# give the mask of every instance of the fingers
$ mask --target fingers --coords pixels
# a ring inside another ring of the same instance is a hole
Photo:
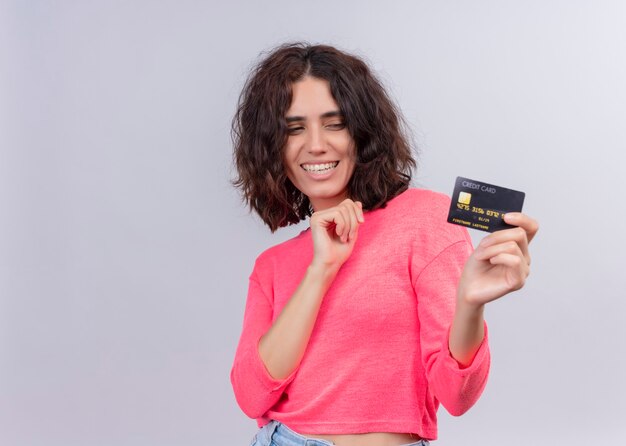
[[[524,284],[526,279],[530,273],[530,258],[528,250],[527,232],[523,229],[519,227],[495,232],[484,238],[477,247],[475,253],[476,259],[489,262],[491,265],[504,267],[506,272],[504,276],[507,284],[507,288],[511,291],[520,289]]]
[[[508,273],[507,278],[508,287],[513,291],[521,289],[524,285],[527,278],[530,272],[530,268],[523,260],[521,256],[504,252],[488,259],[493,266],[499,265],[507,268]]]
[[[345,243],[354,238],[355,232],[358,226],[358,218],[353,204],[347,203],[344,202],[337,207],[338,214],[335,218],[336,225],[335,230],[338,237]]]
[[[528,248],[528,234],[523,228],[519,227],[516,228],[508,229],[495,232],[484,238],[479,245],[484,248],[509,242],[517,244],[526,263],[529,264],[531,260]]]
[[[362,223],[366,220],[364,220],[364,216],[362,208],[363,206],[362,202],[358,201],[356,203],[358,206],[358,213],[360,223]]]
[[[516,227],[495,232],[483,238],[466,264],[459,288],[463,290],[466,296],[477,296],[475,301],[484,304],[523,287],[530,272],[530,264],[529,243],[538,231],[539,225],[535,220],[521,213],[505,213],[504,221]]]
[[[500,254],[505,253],[516,255],[523,259],[524,256],[520,247],[515,241],[510,240],[504,242],[489,246],[485,247],[484,245],[477,253],[477,258],[481,260],[489,260],[494,257]]]
[[[364,222],[364,217],[361,202],[355,202],[350,199],[346,199],[337,206],[314,213],[311,220],[312,224],[315,221],[326,227],[334,232],[343,244],[356,238],[359,225]],[[333,229],[331,224],[335,224]]]
[[[522,228],[526,232],[528,243],[532,240],[536,234],[539,228],[538,222],[530,217],[522,213],[518,212],[509,212],[504,215],[504,221],[509,224]]]
[[[342,239],[344,243],[349,241],[355,239],[360,223],[364,221],[361,202],[354,202],[348,199],[340,204],[340,213],[344,216],[346,221],[349,222],[349,227],[344,228],[344,233]]]
[[[524,255],[518,243],[514,241],[507,241],[498,244],[482,248],[477,254],[477,258],[481,260],[488,260],[493,266],[498,264],[512,267],[523,272],[525,278],[530,272],[529,264],[526,260]]]

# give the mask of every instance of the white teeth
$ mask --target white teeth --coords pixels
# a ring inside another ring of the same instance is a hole
[[[338,165],[338,160],[337,162],[320,164],[303,164],[302,166],[305,171],[320,173],[328,171],[334,168]]]

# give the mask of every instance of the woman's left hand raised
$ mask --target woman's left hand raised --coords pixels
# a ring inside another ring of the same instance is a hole
[[[511,292],[522,288],[529,273],[531,260],[528,247],[539,228],[538,222],[523,213],[511,212],[504,215],[504,222],[518,227],[497,231],[483,238],[466,263],[458,287],[458,298],[471,305],[480,306],[499,298]]]

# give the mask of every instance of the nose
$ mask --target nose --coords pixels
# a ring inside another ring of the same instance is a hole
[[[311,127],[307,133],[307,150],[311,153],[322,153],[326,151],[325,141],[322,129],[318,127]]]

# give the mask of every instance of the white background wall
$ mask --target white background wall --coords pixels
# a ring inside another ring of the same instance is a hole
[[[493,359],[491,379],[482,398],[467,415],[454,419],[441,410],[439,445],[551,445],[587,441],[604,445],[624,444],[626,415],[625,278],[626,44],[626,7],[623,1],[313,1],[6,1],[0,1],[0,445],[245,445],[257,427],[237,409],[228,376],[241,325],[248,276],[258,252],[299,232],[304,226],[288,228],[273,235],[245,210],[228,181],[232,174],[229,126],[236,99],[250,65],[261,51],[288,40],[332,43],[367,58],[398,101],[412,127],[422,152],[415,184],[450,194],[457,174],[527,192],[525,211],[541,221],[541,232],[533,243],[533,271],[526,288],[488,307]]]

